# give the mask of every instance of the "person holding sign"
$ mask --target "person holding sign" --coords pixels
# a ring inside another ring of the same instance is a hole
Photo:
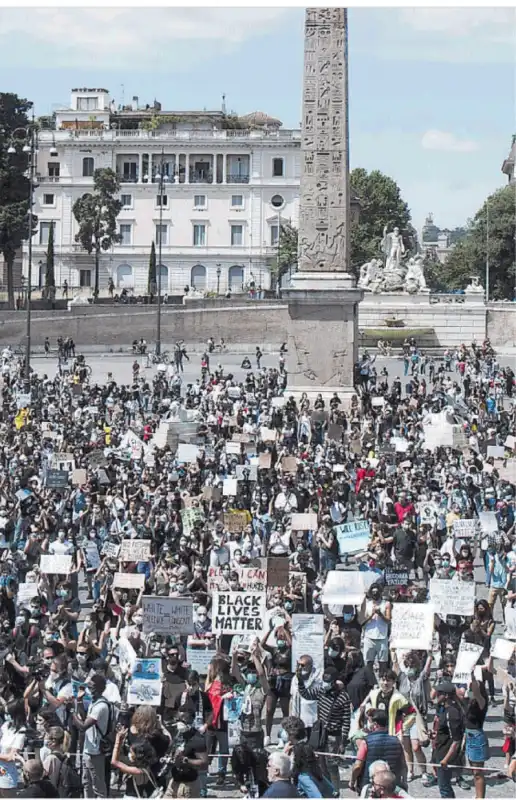
[[[432,753],[432,762],[440,765],[437,769],[437,780],[441,798],[454,798],[455,794],[451,784],[452,777],[449,765],[458,765],[460,761],[460,751],[465,729],[463,712],[457,701],[456,688],[451,681],[441,680],[434,686],[436,710],[432,735],[433,748]]]
[[[261,661],[259,657],[260,648],[256,639],[251,650],[251,657],[243,673],[237,659],[237,648],[233,651],[231,671],[234,678],[244,689],[244,698],[240,717],[241,729],[241,744],[247,744],[252,747],[260,749],[264,747],[264,734],[262,724],[262,714],[266,699],[270,692],[270,686]]]
[[[464,719],[466,743],[466,755],[473,770],[476,798],[485,798],[485,775],[482,769],[489,756],[489,750],[487,738],[483,729],[488,709],[488,700],[484,685],[478,682],[472,672],[469,688],[465,689],[459,688],[456,693],[462,701],[464,712]]]

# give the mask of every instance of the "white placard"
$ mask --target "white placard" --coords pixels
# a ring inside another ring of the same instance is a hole
[[[275,397],[271,399],[271,407],[274,408],[282,408],[285,406],[286,400],[284,396],[278,396],[280,397]]]
[[[495,512],[488,511],[486,512],[483,511],[478,514],[483,534],[488,535],[492,533],[496,533],[498,529],[498,525]]]
[[[469,686],[471,679],[471,675],[484,649],[482,645],[466,642],[462,638],[457,657],[454,675],[451,681],[456,684],[465,684]]]
[[[506,635],[507,638],[511,640],[516,640],[516,608],[506,606],[505,609]]]
[[[418,650],[429,650],[431,646],[434,627],[434,609],[431,604],[423,603],[393,603],[392,610],[392,623],[390,639],[390,647],[395,648]]]
[[[502,445],[487,445],[487,458],[503,459],[505,454],[505,447]]]
[[[198,446],[194,444],[179,443],[177,449],[176,460],[180,463],[195,463],[199,455],[200,451]]]
[[[371,398],[371,403],[372,407],[383,407],[385,404],[385,398],[383,397],[375,397]]]
[[[40,560],[40,571],[46,574],[69,575],[72,569],[72,556],[68,555],[57,555],[41,555]]]
[[[119,572],[114,574],[113,585],[115,588],[130,589],[142,589],[145,584],[145,575],[138,573],[121,573]]]
[[[151,549],[151,542],[147,540],[135,539],[124,539],[121,544],[119,559],[125,562],[140,562],[149,561]]]
[[[260,428],[260,434],[262,441],[270,441],[274,442],[277,438],[277,434],[275,430],[264,427]]]
[[[370,571],[365,572],[357,571],[339,571],[335,570],[328,573],[322,594],[322,600],[323,604],[340,606],[347,605],[360,606],[364,599],[366,593],[371,586],[382,578],[380,574]]]
[[[232,633],[259,635],[265,633],[266,601],[266,593],[234,592],[213,592],[212,632],[221,634]]]
[[[20,583],[18,588],[17,597],[18,607],[28,608],[30,606],[30,602],[34,597],[38,596],[38,587],[37,583]]]
[[[316,531],[318,528],[318,518],[317,513],[310,512],[312,513],[293,513],[291,520],[291,528],[293,531],[310,530]]]
[[[137,658],[136,653],[129,641],[125,636],[121,636],[118,641],[118,652],[119,664],[121,671],[125,673],[129,671],[132,672],[135,666]]]
[[[509,661],[515,651],[516,643],[503,638],[499,638],[495,640],[495,641],[493,646],[491,650],[491,656],[495,658]]]
[[[230,497],[236,497],[238,492],[238,482],[236,478],[225,478],[223,482],[223,496]]]
[[[430,579],[430,601],[434,608],[435,613],[445,618],[448,615],[471,616],[474,614],[475,595],[475,583],[457,580],[435,579]]]
[[[142,599],[143,623],[143,633],[161,633],[173,635],[181,635],[194,633],[193,622],[193,598],[176,598],[144,595]]]
[[[464,539],[468,539],[472,537],[477,533],[478,527],[477,519],[460,519],[454,521],[452,530],[455,538]]]
[[[434,525],[436,523],[438,516],[438,506],[435,502],[431,501],[419,502],[419,506],[420,524]]]
[[[318,670],[324,669],[324,615],[320,614],[292,614],[292,671],[296,672],[296,666],[301,656],[310,655],[313,661],[314,668]]]
[[[241,451],[241,446],[240,442],[228,441],[226,444],[226,453],[232,455],[240,455]]]
[[[121,546],[120,544],[116,544],[112,542],[107,541],[103,543],[101,554],[109,558],[118,558],[120,552]]]
[[[508,435],[504,443],[505,448],[510,449],[516,449],[516,437],[513,435]]]

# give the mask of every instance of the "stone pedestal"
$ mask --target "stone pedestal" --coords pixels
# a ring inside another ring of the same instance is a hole
[[[363,299],[363,291],[354,287],[354,276],[343,272],[298,272],[283,293],[288,303],[289,320],[287,365],[288,381],[286,395],[299,399],[305,391],[312,403],[319,392],[327,402],[336,391],[344,404],[355,394],[353,383],[353,369],[358,357],[358,303]]]

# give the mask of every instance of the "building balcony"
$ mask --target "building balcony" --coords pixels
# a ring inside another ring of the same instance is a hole
[[[213,183],[214,175],[212,171],[204,171],[206,170],[196,171],[195,169],[191,169],[189,173],[189,183],[206,183],[210,184]]]
[[[121,184],[122,183],[138,183],[139,178],[138,174],[129,174],[121,172],[117,170],[117,176]]]
[[[96,140],[106,142],[114,142],[122,140],[155,140],[159,141],[174,140],[207,140],[243,140],[300,141],[301,135],[299,130],[259,130],[245,129],[223,130],[218,129],[210,130],[185,130],[151,131],[136,129],[114,129],[106,130],[96,129],[70,130],[60,129],[55,131],[41,131],[38,136],[41,143],[48,142],[57,146],[59,142]]]
[[[247,184],[250,180],[250,176],[248,175],[232,174],[228,174],[225,181],[229,184]]]
[[[36,173],[36,179],[38,183],[58,183],[60,180],[60,176],[56,176],[42,175],[38,173]]]

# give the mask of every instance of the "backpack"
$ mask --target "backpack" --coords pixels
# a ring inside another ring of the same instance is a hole
[[[108,724],[105,732],[102,731],[96,720],[95,725],[100,736],[99,750],[102,755],[111,755],[113,751],[116,733],[116,721],[112,703],[101,696],[97,702],[102,702],[106,704],[108,708]]]
[[[60,761],[56,788],[59,798],[80,798],[83,792],[83,788],[80,776],[71,766],[67,758],[56,753],[52,753]]]

